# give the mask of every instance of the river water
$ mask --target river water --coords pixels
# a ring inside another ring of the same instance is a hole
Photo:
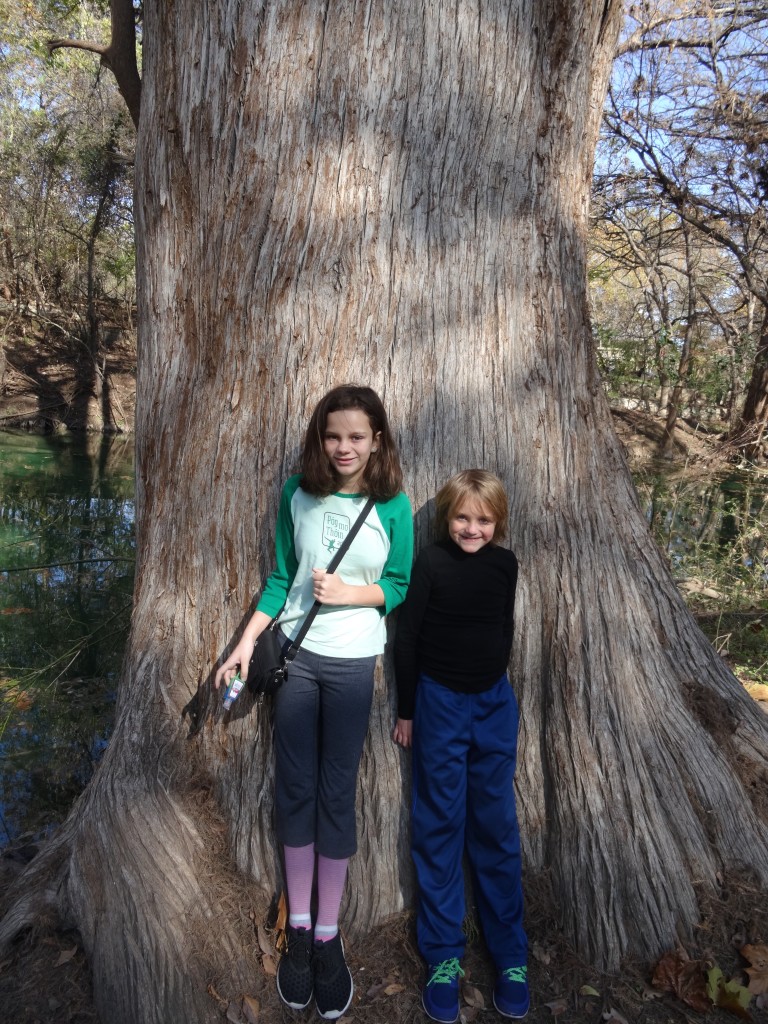
[[[87,781],[105,745],[112,719],[116,684],[129,620],[134,566],[134,524],[132,439],[49,437],[0,433],[0,762],[0,846],[23,834],[38,835],[58,820]]]
[[[44,437],[0,432],[0,847],[22,836],[37,837],[59,822],[90,777],[107,740],[113,716],[115,691],[130,614],[134,548],[134,483],[131,439]],[[635,479],[642,507],[677,580],[691,600],[738,605],[740,592],[768,594],[768,481],[735,476],[725,479],[685,479],[665,473],[644,473]]]

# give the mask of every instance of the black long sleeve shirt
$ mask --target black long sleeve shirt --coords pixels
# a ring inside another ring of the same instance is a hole
[[[489,544],[474,553],[466,554],[451,539],[423,548],[415,562],[406,599],[399,613],[394,654],[398,693],[398,717],[413,719],[416,686],[420,672],[457,692],[479,693],[492,687],[506,671],[511,651],[515,595],[518,569],[517,557],[510,550]]]

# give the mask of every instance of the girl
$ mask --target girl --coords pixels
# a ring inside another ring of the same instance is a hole
[[[315,599],[322,604],[276,698],[274,723],[276,759],[275,808],[277,839],[283,845],[289,908],[286,952],[278,965],[277,984],[281,1000],[294,1009],[304,1009],[314,997],[321,1018],[338,1019],[351,1003],[353,986],[337,927],[349,856],[356,851],[355,804],[356,779],[372,701],[374,666],[385,644],[384,615],[404,600],[414,548],[410,503],[401,489],[402,471],[383,405],[372,388],[344,384],[327,393],[312,413],[303,448],[300,474],[289,478],[283,490],[277,519],[275,568],[237,646],[217,672],[215,686],[229,682],[238,668],[246,671],[256,640],[277,613],[284,642],[294,638]],[[369,496],[377,500],[334,575],[324,571]],[[309,907],[317,858],[318,908],[313,930]]]
[[[416,937],[429,970],[421,998],[428,1017],[447,1024],[458,1020],[460,960],[464,950],[464,888],[462,861],[465,846],[473,873],[474,891],[486,942],[497,969],[493,1004],[506,1017],[521,1018],[528,1012],[527,942],[523,926],[520,847],[513,787],[519,711],[506,674],[511,648],[518,565],[514,553],[497,545],[505,536],[509,505],[501,482],[487,471],[469,470],[452,477],[436,496],[436,529],[441,540],[421,551],[414,566],[407,599],[400,613],[394,650],[398,690],[398,720],[392,737],[404,747],[413,747],[412,851],[420,892]]]

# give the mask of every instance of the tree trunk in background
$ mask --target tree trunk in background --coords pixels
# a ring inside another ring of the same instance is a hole
[[[768,426],[768,308],[765,308],[760,332],[760,336],[744,407],[739,421],[731,437],[732,441],[739,445],[746,457],[754,460],[768,456],[765,437]]]
[[[674,434],[684,395],[687,388],[693,353],[694,333],[698,328],[697,321],[697,302],[698,298],[697,277],[697,269],[692,254],[690,239],[691,227],[686,221],[680,220],[685,243],[685,279],[687,290],[687,314],[676,379],[667,403],[664,429],[659,444],[659,454],[663,457],[670,451],[674,443]]]
[[[366,382],[382,392],[401,446],[420,542],[427,538],[427,503],[445,478],[462,467],[483,466],[502,475],[512,499],[511,538],[523,572],[512,674],[521,705],[519,807],[529,873],[549,870],[565,927],[585,956],[614,968],[624,953],[653,956],[699,919],[694,882],[714,887],[718,873],[749,869],[768,880],[765,806],[768,722],[725,668],[692,620],[648,534],[596,375],[586,300],[584,241],[593,148],[620,15],[619,2],[409,0],[387,3],[146,2],[143,93],[137,164],[140,315],[137,433],[139,543],[135,609],[115,735],[99,772],[49,853],[22,880],[24,897],[4,926],[9,936],[46,896],[78,926],[93,964],[96,995],[105,1020],[124,1024],[214,1019],[207,981],[225,995],[244,985],[255,940],[233,908],[247,906],[246,884],[271,896],[280,877],[271,826],[271,742],[268,712],[242,698],[228,718],[209,689],[213,668],[270,568],[278,490],[295,462],[310,408],[329,386],[349,380]],[[389,738],[393,720],[391,672],[378,682],[359,788],[360,851],[352,863],[345,928],[358,934],[412,900],[402,757]]]

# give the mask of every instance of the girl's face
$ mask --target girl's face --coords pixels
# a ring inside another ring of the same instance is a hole
[[[339,484],[339,492],[344,493],[358,493],[371,455],[377,451],[380,439],[380,433],[374,434],[367,414],[359,409],[348,409],[328,413],[323,440],[324,451]]]
[[[481,505],[470,501],[466,501],[455,509],[448,519],[448,534],[451,540],[466,553],[476,553],[493,540],[496,522]]]

